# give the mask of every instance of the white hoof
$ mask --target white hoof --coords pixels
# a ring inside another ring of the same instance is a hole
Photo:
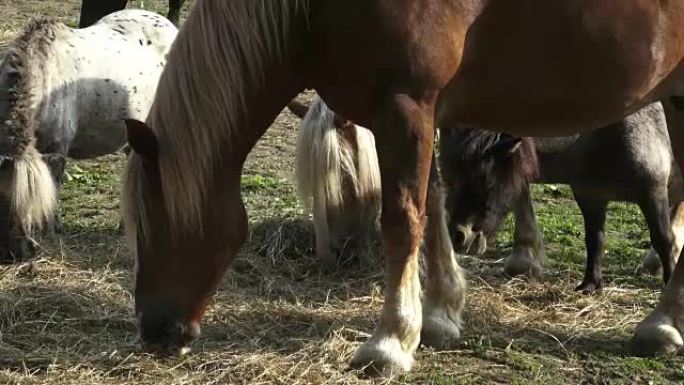
[[[652,356],[673,354],[679,351],[684,345],[684,341],[680,332],[675,326],[671,318],[655,312],[650,315],[640,324],[636,328],[634,337],[632,338],[631,345],[632,352],[636,355],[641,356]]]
[[[455,348],[461,335],[461,321],[460,314],[455,311],[448,311],[444,308],[432,308],[423,315],[423,324],[421,332],[421,343],[426,346],[431,347],[439,351],[451,350]]]
[[[372,377],[378,377],[391,378],[397,375],[410,371],[414,361],[412,352],[407,352],[403,347],[401,342],[395,338],[384,337],[376,340],[372,339],[361,346],[352,360],[350,364],[351,369],[360,370],[365,374]]]

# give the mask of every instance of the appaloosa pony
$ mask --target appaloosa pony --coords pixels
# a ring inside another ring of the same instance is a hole
[[[124,10],[129,0],[83,0],[82,2],[80,15],[79,28],[86,28],[105,16],[117,11]],[[180,13],[185,0],[169,0],[169,6],[168,19],[170,20],[177,26],[179,25]]]
[[[610,201],[625,201],[637,203],[648,224],[653,247],[661,258],[655,263],[664,265],[663,278],[667,281],[681,250],[681,240],[677,242],[671,227],[669,213],[668,184],[674,173],[678,171],[673,158],[664,111],[660,103],[653,103],[618,123],[580,135],[555,138],[517,138],[484,130],[461,128],[442,129],[440,139],[442,151],[440,161],[446,189],[450,233],[456,252],[478,254],[485,252],[487,240],[494,237],[498,227],[511,208],[515,206],[515,225],[513,250],[505,265],[505,272],[510,275],[527,274],[538,276],[545,258],[542,237],[537,225],[531,202],[529,183],[561,183],[570,185],[584,218],[587,261],[584,279],[577,289],[587,294],[600,290],[603,286],[601,263],[604,252],[606,208]]]
[[[126,145],[126,134],[123,119],[131,117],[145,119],[150,108],[158,79],[164,67],[167,53],[177,33],[176,27],[163,17],[147,11],[127,10],[109,15],[91,27],[84,29],[72,29],[58,22],[45,19],[33,20],[7,51],[0,64],[0,260],[4,262],[22,259],[32,254],[31,230],[54,218],[58,186],[61,182],[66,157],[82,159],[113,153]]]
[[[323,267],[335,266],[344,249],[349,249],[351,254],[371,252],[369,248],[379,213],[380,197],[380,177],[374,137],[370,131],[343,118],[328,108],[322,99],[316,97],[311,108],[295,100],[288,104],[289,109],[303,120],[300,127],[297,151],[297,183],[300,199],[307,207],[311,205],[316,241],[316,253]]]
[[[624,0],[423,0],[313,0],[196,0],[174,44],[147,122],[128,120],[129,142],[134,150],[125,172],[125,221],[131,244],[137,255],[135,309],[144,346],[163,353],[183,351],[199,333],[201,319],[210,298],[247,235],[247,217],[240,193],[240,171],[249,152],[283,107],[304,88],[314,88],[335,112],[373,131],[381,171],[382,193],[381,219],[387,282],[383,307],[374,335],[359,348],[351,366],[385,374],[410,369],[422,333],[425,344],[447,349],[459,337],[466,284],[451,247],[439,205],[425,205],[439,200],[439,189],[427,190],[436,128],[462,124],[506,131],[518,136],[563,136],[612,123],[652,102],[684,93],[684,4],[679,1]],[[684,264],[678,265],[655,311],[636,329],[636,348],[643,353],[676,351],[683,345],[680,328],[684,328]],[[418,261],[422,237],[438,240],[426,246],[426,292],[422,293]],[[671,141],[684,141],[684,122],[677,122],[679,111],[672,111]]]

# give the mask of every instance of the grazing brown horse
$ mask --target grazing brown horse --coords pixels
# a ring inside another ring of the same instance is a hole
[[[82,2],[80,18],[79,24],[79,28],[84,28],[90,26],[103,17],[117,11],[124,10],[129,0],[83,0]],[[169,0],[169,8],[168,19],[177,26],[178,26],[182,7],[185,0]]]
[[[270,0],[196,1],[172,49],[147,122],[128,121],[129,142],[134,151],[128,162],[124,194],[126,227],[138,260],[135,306],[143,342],[148,348],[165,353],[183,351],[198,334],[200,321],[211,296],[247,235],[247,217],[240,193],[240,174],[246,156],[283,107],[304,88],[315,88],[335,112],[371,129],[375,137],[382,179],[382,227],[387,279],[383,309],[373,336],[360,347],[351,365],[387,375],[410,368],[422,333],[424,343],[448,348],[459,336],[465,284],[453,254],[439,204],[439,189],[428,189],[436,122],[441,126],[460,124],[505,131],[518,136],[560,136],[609,124],[656,100],[684,92],[684,3],[680,1],[622,0],[422,0]],[[655,311],[636,329],[636,346],[641,353],[672,352],[683,346],[680,329],[684,325],[684,264],[678,265]],[[427,240],[425,294],[419,280],[419,250],[424,234]],[[673,114],[671,140],[684,141],[684,127]]]

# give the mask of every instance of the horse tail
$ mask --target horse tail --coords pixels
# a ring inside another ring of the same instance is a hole
[[[43,160],[41,154],[32,146],[28,146],[24,153],[14,158],[14,175],[11,193],[11,202],[12,210],[20,221],[25,231],[29,232],[35,228],[40,228],[45,223],[52,220],[57,203],[57,189],[48,166]]]
[[[350,184],[355,190],[358,185],[358,181],[354,157],[348,146],[342,144],[340,135],[334,124],[335,113],[327,107],[321,99],[317,99],[305,115],[300,128],[298,143],[297,166],[297,183],[300,200],[308,205],[309,201],[313,198],[314,210],[314,215],[324,219],[328,210],[334,212],[341,210],[344,200],[344,174],[348,175]]]
[[[354,200],[357,208],[365,213],[349,213],[363,221],[374,220],[377,216],[380,191],[380,175],[373,133],[363,127],[346,124],[339,126],[343,120],[333,111],[329,109],[321,99],[317,99],[305,115],[299,133],[297,164],[297,183],[300,200],[308,207],[311,203],[317,240],[317,253],[324,256],[331,251],[320,248],[330,248],[330,242],[332,222],[339,217],[347,204]],[[302,113],[301,105],[290,103],[289,108],[298,115]],[[353,137],[346,131],[354,127]]]
[[[363,127],[356,125],[357,160],[358,172],[356,180],[358,181],[357,193],[360,199],[365,202],[364,206],[374,211],[376,217],[379,206],[381,188],[380,169],[375,144],[375,140],[371,131]]]

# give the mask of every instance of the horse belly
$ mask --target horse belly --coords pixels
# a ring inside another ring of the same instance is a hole
[[[99,121],[94,119],[81,126],[78,132],[69,145],[69,157],[77,159],[86,159],[110,154],[118,151],[123,148],[126,142],[125,126],[122,120],[117,119],[101,120]]]

